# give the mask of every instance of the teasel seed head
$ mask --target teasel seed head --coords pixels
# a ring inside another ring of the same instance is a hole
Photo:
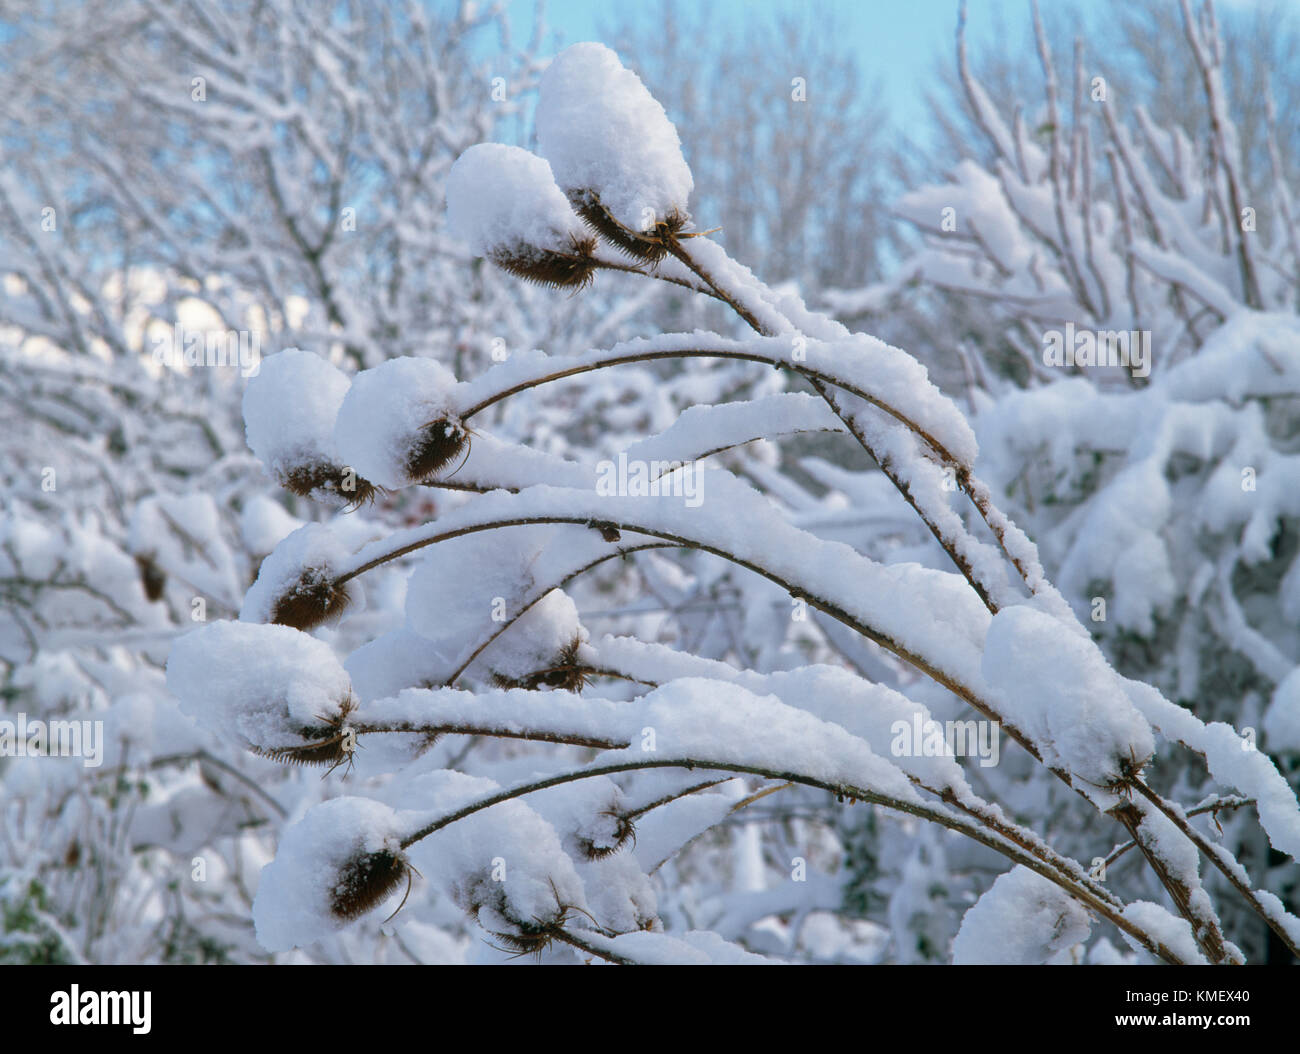
[[[372,852],[361,851],[349,858],[339,869],[336,882],[330,892],[330,909],[338,920],[352,920],[370,911],[392,895],[405,880],[408,896],[413,869],[403,853],[398,849],[386,847]]]
[[[522,688],[535,691],[543,688],[564,690],[577,693],[585,687],[590,668],[580,661],[580,649],[583,643],[581,636],[575,636],[557,655],[550,665],[521,677],[512,678],[493,671],[493,681],[496,686],[503,689]]]
[[[380,491],[372,483],[356,474],[351,468],[323,460],[306,460],[280,470],[277,474],[277,479],[281,486],[298,496],[315,500],[325,500],[342,504],[350,510],[372,503]]]
[[[630,842],[634,847],[636,843],[635,825],[631,816],[625,815],[614,805],[598,814],[612,821],[612,830],[609,837],[596,840],[589,836],[578,836],[577,843],[584,856],[589,860],[599,860],[612,856]]]
[[[506,248],[497,248],[490,253],[488,258],[499,267],[516,276],[551,288],[581,290],[592,282],[597,265],[594,255],[596,239],[570,234],[564,249],[550,249],[522,243]]]
[[[288,764],[336,766],[350,761],[351,738],[346,718],[358,707],[354,696],[349,695],[340,702],[337,712],[332,715],[317,715],[320,724],[296,727],[295,731],[302,739],[302,744],[270,748],[254,745],[250,748],[254,754]]]
[[[406,472],[413,483],[427,482],[435,478],[470,445],[469,430],[460,422],[448,417],[441,417],[422,426],[418,431],[408,452],[405,463]]]
[[[636,231],[624,225],[602,204],[598,195],[593,190],[576,190],[569,193],[570,203],[586,223],[609,243],[629,257],[653,264],[660,262],[667,253],[672,242],[681,234],[688,222],[687,216],[675,208],[671,210],[646,230]]]
[[[162,598],[166,582],[166,574],[156,562],[155,554],[151,552],[135,555],[135,561],[140,573],[142,589],[148,601],[155,602]]]
[[[327,570],[319,568],[305,568],[298,580],[275,599],[269,620],[273,623],[307,631],[337,619],[352,601],[347,585],[337,583]]]

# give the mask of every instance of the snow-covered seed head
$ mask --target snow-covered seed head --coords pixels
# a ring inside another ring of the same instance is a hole
[[[347,719],[356,706],[349,677],[328,645],[288,627],[221,620],[175,640],[167,666],[167,688],[179,699],[182,710],[214,733],[260,755],[283,761],[306,764],[326,764],[342,762],[351,743],[346,733]]]
[[[346,719],[356,708],[356,698],[349,696],[340,702],[335,712],[318,714],[317,723],[297,725],[292,730],[302,739],[298,745],[270,747],[255,746],[251,748],[255,754],[289,764],[339,766],[350,759],[351,745]]]
[[[553,288],[573,288],[578,291],[592,282],[597,265],[594,256],[596,242],[594,238],[571,235],[564,251],[544,249],[522,244],[493,251],[487,255],[493,263],[517,277]]]
[[[517,957],[528,955],[540,956],[557,938],[564,934],[575,913],[587,914],[584,910],[563,901],[552,878],[549,885],[555,900],[554,906],[541,915],[535,915],[530,918],[521,918],[508,905],[497,884],[491,895],[483,899],[477,899],[465,905],[471,916],[499,943],[494,946]]]
[[[590,223],[618,247],[638,256],[653,251],[656,240],[662,241],[665,226],[675,234],[688,222],[687,205],[694,183],[676,131],[663,109],[632,70],[625,69],[615,52],[600,43],[575,43],[555,57],[540,81],[536,123],[540,153],[548,160],[557,184]]]
[[[156,562],[156,554],[152,552],[136,554],[135,559],[140,575],[141,585],[147,599],[151,602],[156,602],[162,598],[166,583],[166,575]]]
[[[317,568],[305,568],[301,576],[276,598],[271,611],[270,622],[306,631],[337,619],[351,602],[351,596],[346,584],[340,584],[333,580],[327,572]]]
[[[350,554],[326,526],[319,524],[309,524],[289,533],[262,562],[256,579],[245,596],[239,619],[244,622],[272,623],[302,630],[312,629],[341,615],[352,599],[338,569]]]
[[[430,422],[419,429],[409,449],[406,460],[406,473],[413,482],[424,482],[434,479],[466,449],[469,443],[469,431],[460,422],[444,417]]]
[[[635,824],[632,817],[623,813],[615,803],[599,814],[602,828],[598,834],[579,834],[576,839],[579,848],[587,859],[592,860],[604,859],[616,853],[630,842],[634,847],[636,842]]]
[[[376,851],[361,851],[346,860],[338,870],[337,879],[331,890],[330,907],[332,913],[338,920],[352,920],[375,908],[392,894],[405,882],[409,893],[412,869],[404,854],[397,850],[385,847]]]
[[[498,943],[494,945],[499,950],[507,952],[514,957],[533,955],[539,958],[542,954],[564,930],[566,925],[572,916],[570,911],[565,911],[546,921],[519,923],[517,930],[510,932],[501,932],[489,930]]]
[[[462,453],[469,439],[456,409],[456,379],[449,369],[432,358],[398,357],[357,374],[338,412],[332,435],[342,457],[375,485],[395,490],[428,480]]]
[[[516,664],[513,674],[493,670],[493,682],[499,688],[522,688],[530,690],[555,689],[578,693],[586,686],[590,667],[582,662],[581,650],[585,642],[581,636],[575,636],[541,666],[520,675]]]
[[[284,466],[277,475],[279,484],[296,495],[315,500],[340,502],[347,508],[354,509],[373,502],[378,492],[376,487],[349,468],[327,460],[307,460]]]
[[[287,349],[265,359],[257,375],[249,381],[242,404],[248,446],[280,485],[300,496],[332,504],[356,507],[373,499],[375,486],[347,466],[338,455],[332,436],[336,416],[350,385],[346,375],[319,355],[297,349]]]
[[[476,255],[485,257],[508,272],[525,279],[558,288],[582,288],[591,281],[596,266],[593,256],[595,245],[556,184],[548,162],[524,149],[496,144],[479,144],[465,151],[454,164],[448,178],[447,193],[449,224],[454,234],[465,240]]]
[[[327,800],[308,809],[304,816],[283,831],[275,859],[261,871],[252,911],[258,940],[268,950],[285,951],[329,937],[397,891],[404,879],[409,883],[412,870],[401,845],[406,826],[393,808],[372,799],[345,796]]]

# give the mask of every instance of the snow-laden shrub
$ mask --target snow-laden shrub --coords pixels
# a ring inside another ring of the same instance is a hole
[[[910,355],[809,311],[794,294],[774,292],[689,224],[689,175],[662,111],[606,48],[581,44],[555,60],[542,83],[538,142],[577,217],[589,227],[594,265],[688,288],[727,305],[753,334],[664,333],[574,355],[520,354],[477,375],[453,378],[397,361],[356,380],[333,430],[341,452],[386,488],[460,488],[467,497],[419,523],[371,540],[352,538],[338,522],[293,533],[266,560],[241,614],[245,623],[314,625],[375,571],[423,554],[406,584],[405,625],[383,627],[344,664],[360,702],[340,729],[360,784],[349,798],[316,807],[287,833],[257,897],[258,932],[275,949],[314,943],[410,880],[410,897],[392,925],[413,936],[457,905],[506,951],[624,962],[744,960],[726,934],[759,943],[749,924],[805,906],[816,895],[795,880],[746,904],[729,900],[711,936],[686,932],[652,892],[651,877],[701,833],[776,793],[802,787],[819,812],[854,808],[926,822],[1015,868],[972,908],[955,950],[963,961],[1003,954],[1024,962],[1070,957],[1099,928],[1166,963],[1244,961],[1200,876],[1203,857],[1292,950],[1300,924],[1202,830],[1150,762],[1158,749],[1200,754],[1214,783],[1243,792],[1277,851],[1300,855],[1300,806],[1275,767],[1228,724],[1205,722],[1112,667],[982,475],[974,430]],[[847,659],[841,670],[791,657],[786,671],[744,669],[650,639],[585,631],[569,591],[607,562],[645,557],[646,581],[674,585],[654,551],[672,547],[758,577],[790,604],[790,624],[815,613]],[[610,457],[560,456],[493,438],[481,421],[486,410],[560,380],[653,362],[721,358],[774,370],[812,395],[772,392],[751,402],[701,403],[676,423]],[[896,552],[888,563],[812,529],[793,489],[774,486],[785,505],[744,477],[701,461],[759,436],[830,430],[868,456],[936,545],[944,566],[929,566]],[[511,152],[478,151],[458,177],[452,204],[478,252],[573,235],[540,166]],[[1061,830],[1016,792],[1038,788],[1033,773],[1061,788],[1074,817],[1118,830],[1179,913],[1133,895],[1144,883],[1117,881],[1054,845]],[[1006,740],[1008,779],[985,777],[975,759],[960,765],[936,720],[960,712]],[[476,431],[464,464],[411,471],[408,456],[432,418]],[[272,683],[310,684],[277,667],[267,673],[266,709],[274,720],[285,704]],[[507,210],[490,196],[519,179],[538,197]],[[472,774],[462,742],[497,741]],[[888,913],[910,927],[907,898],[896,896]],[[463,176],[495,161],[501,178]],[[1214,808],[1238,808],[1248,801],[1214,797]],[[945,855],[960,842],[930,840]]]
[[[886,286],[827,293],[827,301],[845,317],[916,303],[944,334],[962,331],[972,309],[984,326],[969,343],[932,349],[935,357],[960,357],[988,486],[1035,542],[1054,582],[1120,674],[1152,683],[1203,721],[1238,725],[1300,786],[1293,694],[1287,683],[1300,660],[1300,466],[1296,445],[1300,388],[1300,236],[1270,100],[1264,99],[1267,167],[1248,174],[1237,129],[1229,112],[1213,12],[1205,7],[1183,24],[1202,94],[1189,102],[1207,130],[1202,137],[1157,125],[1141,107],[1129,108],[1122,85],[1099,86],[1083,75],[1090,58],[1075,53],[1074,106],[1058,96],[1050,52],[1042,41],[1047,82],[1039,135],[1022,110],[999,106],[961,61],[962,89],[994,160],[959,162],[941,181],[911,189],[894,204],[897,214],[921,232],[923,243]],[[1155,763],[1208,804],[1218,788],[1195,755],[1161,748]],[[1219,813],[1224,847],[1239,856],[1268,855],[1248,817]],[[1249,951],[1262,955],[1270,934],[1241,915],[1226,876],[1209,875],[1208,887],[1229,897],[1222,910],[1241,928]],[[1294,897],[1300,871],[1274,858],[1272,890]]]

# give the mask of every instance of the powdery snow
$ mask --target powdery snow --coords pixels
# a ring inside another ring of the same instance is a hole
[[[1156,903],[1138,900],[1128,904],[1122,913],[1125,918],[1146,933],[1159,940],[1185,963],[1194,964],[1208,964],[1196,941],[1191,927],[1187,920],[1175,915]],[[1127,943],[1136,950],[1143,950],[1129,934],[1121,933]]]
[[[412,483],[407,463],[420,429],[436,420],[455,417],[455,375],[437,360],[426,358],[398,357],[357,374],[338,411],[333,434],[340,457],[361,476],[382,487],[396,490]]]
[[[1049,764],[1060,765],[1099,788],[1121,777],[1121,762],[1142,763],[1154,753],[1155,746],[1150,727],[1128,699],[1122,684],[1096,645],[1065,629],[1055,617],[1023,605],[1004,609],[990,623],[984,649],[983,675],[998,692],[1005,715],[1031,737]]]
[[[1026,867],[1018,866],[1001,876],[964,915],[960,929],[953,942],[953,965],[1024,964],[1042,964],[1087,939],[1091,926],[1087,910],[1056,885]]]
[[[304,742],[301,729],[318,727],[337,714],[351,691],[350,680],[329,645],[287,626],[218,621],[182,636],[173,643],[167,667],[167,688],[180,702],[181,710],[215,733],[242,746],[268,750],[299,746]]]
[[[455,235],[465,240],[476,255],[489,256],[499,252],[516,253],[524,247],[557,251],[570,251],[573,240],[591,236],[559,188],[546,160],[518,147],[487,143],[468,148],[453,165],[447,180],[448,224]]]
[[[693,183],[675,128],[636,74],[624,67],[614,52],[600,43],[578,43],[564,50],[553,60],[541,79],[536,114],[536,130],[541,153],[548,159],[560,187],[567,191],[594,191],[615,218],[634,231],[646,230],[675,210],[685,214]]]

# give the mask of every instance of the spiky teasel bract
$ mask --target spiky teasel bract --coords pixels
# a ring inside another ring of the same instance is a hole
[[[1150,761],[1150,757],[1139,758],[1134,747],[1130,745],[1127,754],[1117,757],[1117,775],[1101,783],[1095,783],[1085,779],[1084,781],[1126,801],[1131,801],[1134,788],[1134,781],[1140,777],[1144,766]]]
[[[338,618],[351,602],[351,596],[346,584],[337,583],[326,568],[304,568],[298,579],[275,599],[271,611],[270,622],[306,631]]]
[[[675,207],[646,230],[637,231],[621,223],[601,202],[597,194],[589,189],[570,192],[569,199],[575,210],[590,227],[616,248],[631,258],[656,264],[662,260],[676,239],[697,236],[682,233],[690,218]]]
[[[404,466],[409,479],[414,483],[429,482],[438,476],[450,463],[464,452],[468,456],[472,431],[460,422],[448,417],[441,417],[422,426],[418,431],[408,451]]]
[[[583,642],[580,636],[575,636],[558,654],[550,665],[532,672],[522,677],[512,678],[495,671],[492,675],[494,685],[502,689],[521,688],[535,691],[543,688],[564,690],[577,693],[586,686],[591,668],[580,661],[580,649]]]
[[[394,893],[404,880],[407,885],[406,892],[394,915],[401,910],[409,896],[414,869],[403,853],[396,849],[386,847],[375,851],[359,852],[348,859],[339,869],[335,883],[330,892],[330,910],[339,920],[353,920],[373,909]]]
[[[599,932],[599,923],[584,909],[563,901],[553,880],[548,882],[555,899],[555,907],[544,915],[534,915],[527,919],[519,918],[506,907],[504,897],[499,891],[492,898],[491,913],[511,926],[511,930],[485,928],[494,940],[486,941],[489,945],[514,957],[532,955],[539,957],[557,939],[562,939],[570,922],[579,914],[586,917]],[[482,926],[481,912],[490,905],[485,902],[475,902],[468,905],[468,913]]]
[[[616,804],[599,812],[598,816],[606,818],[610,821],[610,832],[603,837],[597,838],[587,835],[579,835],[576,840],[579,848],[588,860],[598,860],[607,858],[615,854],[630,842],[635,848],[636,840],[635,824],[632,816],[621,811]]]
[[[564,251],[522,243],[508,248],[498,248],[489,253],[489,259],[500,268],[520,278],[553,288],[570,288],[576,291],[586,287],[593,279],[597,264],[594,258],[596,239],[570,234]]]
[[[314,500],[340,501],[346,509],[352,510],[373,502],[380,490],[349,467],[338,465],[326,460],[306,460],[277,471],[277,480],[281,486],[298,496]]]
[[[330,772],[338,765],[351,762],[352,745],[354,738],[347,725],[347,718],[357,707],[356,697],[349,695],[340,701],[338,709],[333,715],[319,714],[317,718],[320,724],[299,726],[293,730],[303,741],[299,744],[271,748],[254,745],[250,748],[254,754],[284,763],[307,765],[331,765]]]

